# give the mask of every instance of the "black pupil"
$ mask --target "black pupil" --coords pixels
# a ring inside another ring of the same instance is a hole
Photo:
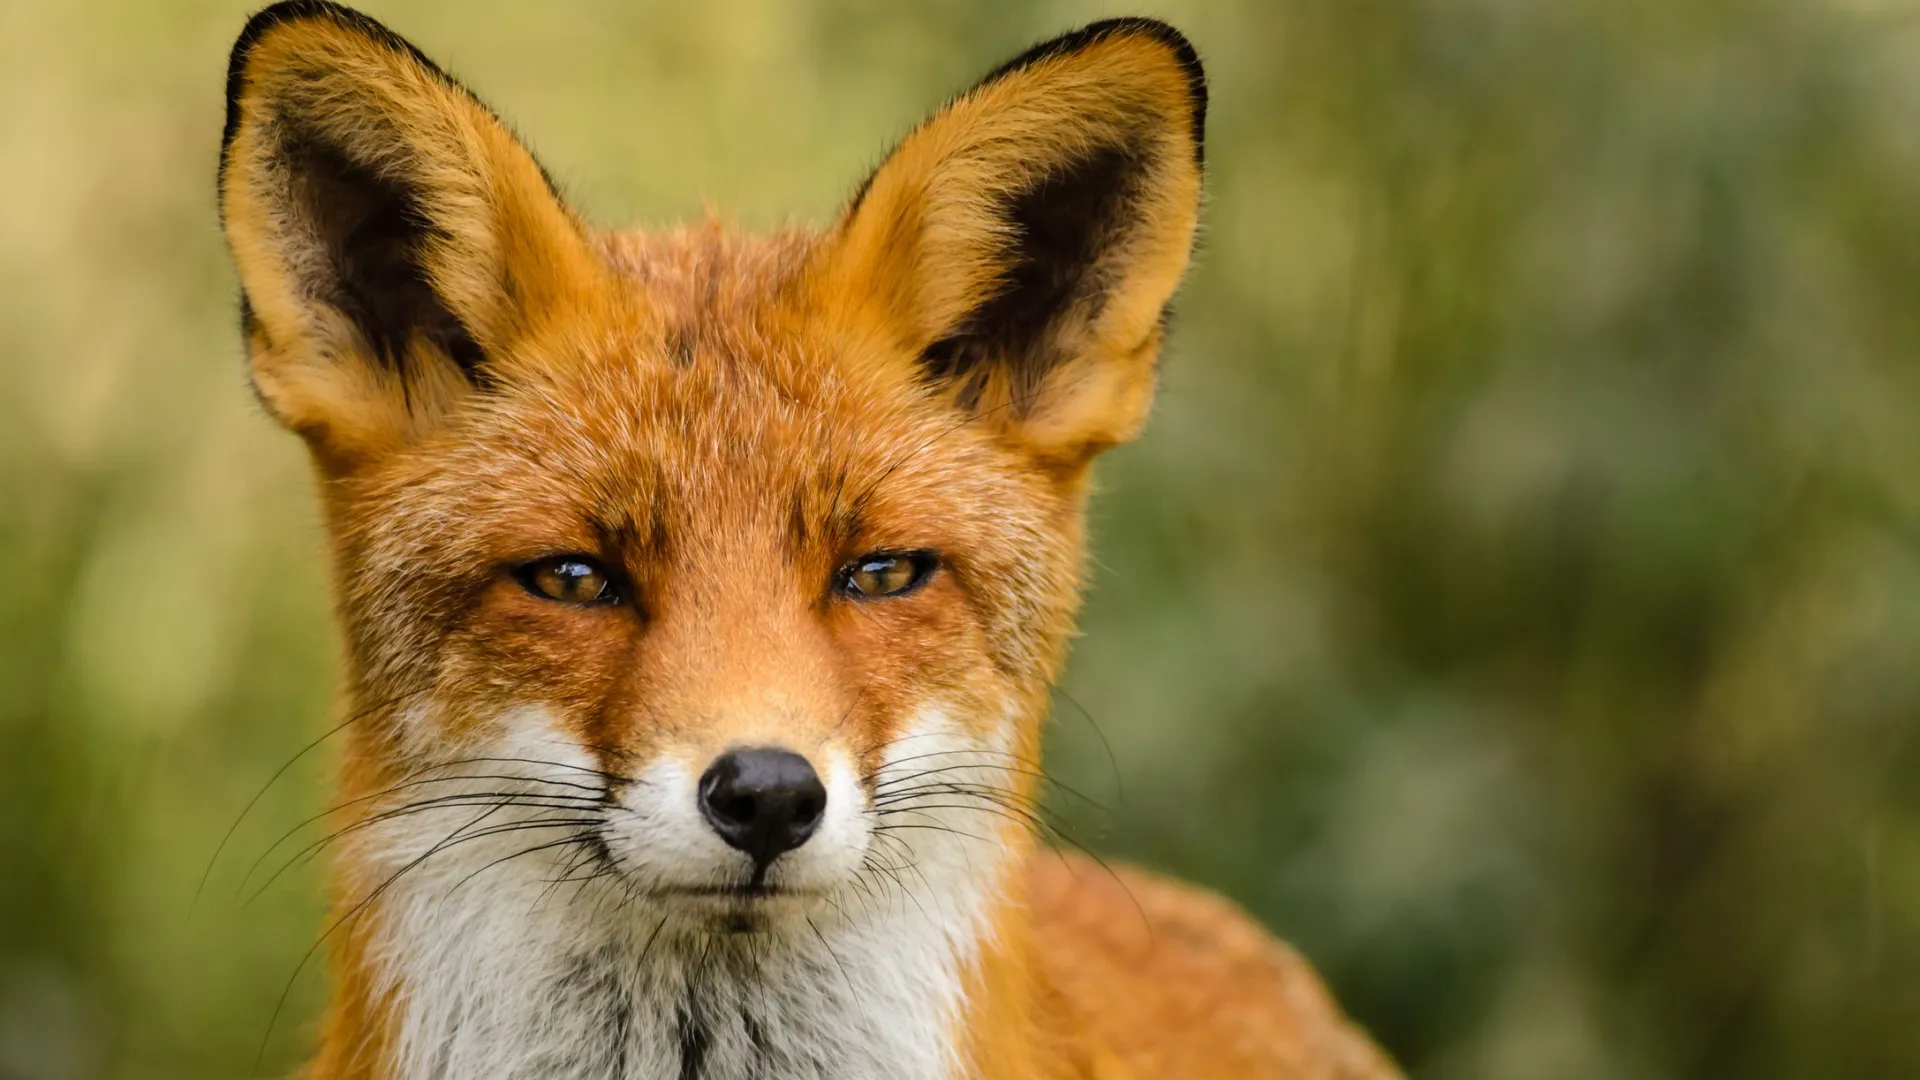
[[[581,595],[589,588],[594,569],[585,563],[576,561],[565,561],[554,566],[553,571],[562,592],[570,599],[592,599]]]
[[[915,584],[922,571],[919,560],[911,556],[885,556],[865,559],[855,564],[848,576],[850,588],[860,595],[871,597],[888,596],[905,590]]]

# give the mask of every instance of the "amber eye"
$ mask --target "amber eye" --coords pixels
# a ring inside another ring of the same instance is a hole
[[[924,583],[937,565],[938,559],[930,551],[870,553],[855,559],[842,567],[837,578],[837,590],[844,595],[858,599],[872,599],[899,595],[910,591]]]
[[[619,601],[619,595],[608,572],[596,560],[580,555],[563,555],[538,560],[515,568],[514,577],[531,593],[550,600],[581,605],[613,603]]]

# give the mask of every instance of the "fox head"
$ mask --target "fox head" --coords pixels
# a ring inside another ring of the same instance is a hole
[[[705,225],[659,235],[592,232],[505,124],[416,49],[364,16],[327,4],[297,1],[256,15],[233,52],[219,186],[223,228],[240,275],[250,380],[266,410],[309,445],[324,508],[353,715],[344,774],[372,860],[424,866],[463,851],[545,853],[687,932],[781,929],[946,874],[991,886],[996,854],[1028,846],[1040,731],[1078,601],[1088,467],[1100,450],[1133,437],[1148,411],[1169,303],[1189,261],[1201,199],[1204,82],[1192,47],[1166,25],[1132,18],[1099,23],[1018,56],[907,135],[825,229],[756,238]],[[460,829],[413,827],[454,806]]]

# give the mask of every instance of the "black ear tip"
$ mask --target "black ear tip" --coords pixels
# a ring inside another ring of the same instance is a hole
[[[1151,38],[1172,52],[1198,94],[1205,97],[1205,79],[1203,66],[1197,51],[1185,34],[1167,22],[1147,17],[1118,17],[1094,22],[1073,34],[1065,35],[1070,38],[1085,35],[1087,42],[1100,40],[1114,36],[1141,36]]]
[[[286,24],[313,19],[327,19],[350,26],[355,19],[373,22],[369,18],[351,9],[323,0],[281,0],[251,15],[231,48],[225,82],[225,117],[221,145],[222,168],[225,168],[227,151],[237,133],[240,121],[239,99],[244,91],[247,64],[255,47],[271,31]]]
[[[245,73],[251,53],[261,40],[275,29],[298,22],[324,20],[361,34],[413,59],[429,70],[445,78],[444,73],[428,58],[409,42],[373,18],[355,9],[327,0],[281,0],[251,15],[230,51],[225,85],[226,113],[221,146],[223,167],[227,148],[237,133],[239,122],[239,99],[245,88]]]
[[[236,40],[230,55],[229,74],[243,69],[246,57],[261,38],[276,28],[296,22],[324,20],[365,35],[424,60],[417,50],[379,21],[353,8],[326,0],[281,0],[255,13],[250,17]]]
[[[230,165],[230,150],[241,123],[240,99],[246,92],[248,65],[258,44],[276,30],[296,24],[325,22],[363,38],[374,47],[410,62],[433,79],[461,95],[498,122],[498,116],[449,73],[409,41],[369,15],[330,0],[282,0],[259,11],[249,18],[230,52],[225,85],[225,113],[219,161],[219,189],[224,202],[225,177]],[[559,199],[559,190],[543,166],[540,171],[549,192]]]
[[[1071,54],[1116,37],[1143,37],[1153,40],[1168,50],[1186,78],[1192,106],[1192,132],[1196,163],[1204,162],[1204,134],[1208,95],[1205,71],[1197,50],[1184,34],[1169,23],[1154,18],[1133,16],[1104,19],[1040,43],[992,71],[982,81],[983,86],[1007,75],[1057,57]]]

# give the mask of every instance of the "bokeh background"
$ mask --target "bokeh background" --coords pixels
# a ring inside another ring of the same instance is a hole
[[[1076,839],[1222,888],[1310,954],[1352,1009],[1419,1077],[1477,1080],[1920,1077],[1920,4],[1806,0],[1198,0],[1143,5],[1191,33],[1212,74],[1207,238],[1179,312],[1156,422],[1105,464],[1095,512],[1100,566],[1054,730],[1053,767],[1110,808],[1058,807]],[[269,1037],[269,1016],[321,924],[320,867],[305,866],[246,903],[246,865],[325,798],[325,751],[298,760],[241,824],[193,905],[212,852],[254,792],[330,724],[335,657],[304,457],[249,398],[212,194],[224,57],[247,3],[82,1],[0,7],[0,1079],[215,1078],[284,1073],[308,1047],[323,980],[310,964]],[[1100,2],[381,2],[367,5],[500,106],[595,222],[662,224],[721,208],[748,227],[826,219],[888,143],[943,97],[1035,39],[1116,10]]]

